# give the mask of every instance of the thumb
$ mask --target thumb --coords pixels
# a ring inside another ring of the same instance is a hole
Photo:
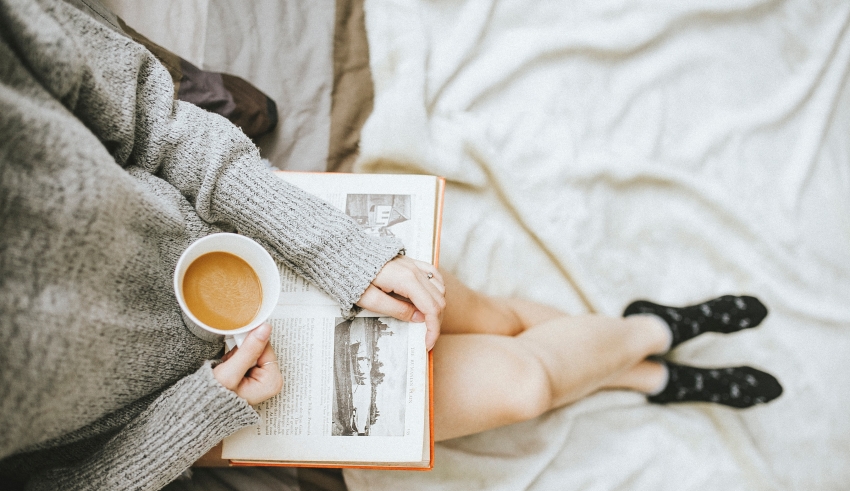
[[[245,339],[240,347],[235,349],[230,357],[224,362],[218,365],[215,369],[215,375],[217,380],[230,390],[235,390],[248,371],[252,368],[256,366],[258,359],[262,355],[267,344],[271,333],[271,324],[264,323],[249,334]]]

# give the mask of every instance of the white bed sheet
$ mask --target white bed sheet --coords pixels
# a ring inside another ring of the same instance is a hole
[[[411,3],[405,0],[366,0],[367,22],[376,92],[374,112],[363,131],[358,171],[431,173],[448,177],[441,264],[483,292],[526,296],[576,313],[589,311],[618,316],[627,302],[640,297],[671,304],[688,304],[725,293],[754,293],[768,305],[771,314],[759,328],[728,336],[707,334],[678,348],[671,358],[699,366],[753,365],[776,374],[786,389],[780,400],[744,412],[711,405],[653,406],[633,392],[606,392],[525,423],[439,444],[433,472],[344,471],[351,491],[380,489],[841,490],[850,482],[850,364],[850,62],[850,1],[693,0],[575,1],[476,0]]]

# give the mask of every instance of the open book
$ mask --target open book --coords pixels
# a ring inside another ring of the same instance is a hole
[[[433,465],[433,428],[430,354],[425,349],[425,324],[404,322],[363,310],[354,320],[344,320],[335,301],[288,268],[281,266],[282,288],[279,303],[270,321],[273,328],[271,339],[283,374],[284,386],[280,394],[258,405],[259,425],[243,429],[223,441],[222,457],[235,465],[276,465],[405,469],[430,469]],[[408,257],[437,264],[444,179],[432,176],[278,172],[279,177],[337,206],[374,235],[394,235],[403,242]]]

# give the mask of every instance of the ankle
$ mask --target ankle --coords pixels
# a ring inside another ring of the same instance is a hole
[[[648,355],[663,355],[669,351],[673,342],[673,336],[667,324],[660,318],[651,314],[637,314],[623,319],[631,324],[629,327],[635,331],[640,341],[646,344],[645,351]]]
[[[670,374],[666,364],[661,362],[651,360],[647,360],[646,363],[653,365],[647,378],[647,390],[643,391],[649,396],[655,396],[661,393],[668,386]]]

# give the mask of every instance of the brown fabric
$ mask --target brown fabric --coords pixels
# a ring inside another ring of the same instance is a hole
[[[350,171],[357,156],[361,129],[372,110],[374,93],[369,61],[369,52],[363,6],[365,0],[336,0],[336,22],[334,36],[333,60],[334,82],[332,94],[330,138],[327,161],[327,171],[346,172]]]
[[[253,137],[252,135],[259,136],[268,132],[277,125],[278,114],[276,104],[272,99],[261,92],[254,86],[241,78],[230,74],[222,73],[221,77],[224,89],[231,95],[235,107],[228,117],[235,124],[243,129],[246,135]]]
[[[184,59],[180,59],[180,68],[181,72],[178,91],[178,99],[192,103],[208,111],[223,115],[229,119],[231,114],[236,110],[236,105],[231,94],[225,88],[222,74],[201,70]]]

